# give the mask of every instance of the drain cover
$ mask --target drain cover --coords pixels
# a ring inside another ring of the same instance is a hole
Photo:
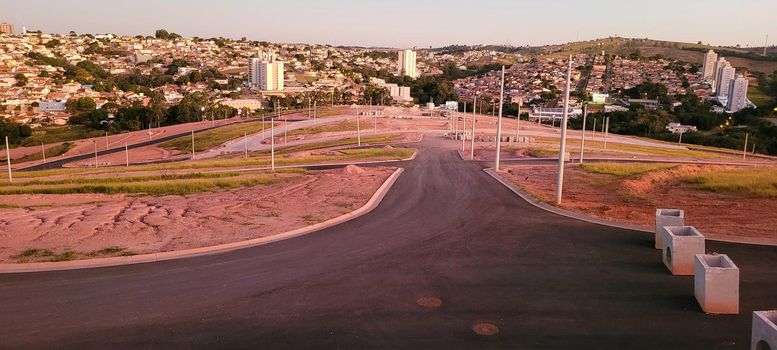
[[[476,334],[486,336],[492,336],[496,334],[500,331],[498,327],[498,326],[495,325],[490,323],[478,323],[474,325],[473,325],[472,329]]]
[[[415,302],[420,306],[429,309],[434,309],[438,308],[442,305],[442,301],[440,298],[434,297],[421,297]]]

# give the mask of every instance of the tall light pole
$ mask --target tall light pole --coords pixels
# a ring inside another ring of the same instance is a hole
[[[43,163],[46,163],[46,159],[45,148],[43,142],[41,142],[42,155],[43,159]]]
[[[248,159],[247,139],[247,132],[244,132],[244,158],[247,159]]]
[[[128,148],[128,144],[125,140],[125,161],[126,167],[129,167],[129,163]]]
[[[98,162],[97,145],[97,141],[95,140],[93,140],[94,150],[95,168],[99,167],[98,166]]]
[[[505,66],[502,66],[500,95],[500,99],[499,114],[497,122],[496,148],[495,171],[498,172],[500,163],[501,139],[502,119],[503,109],[504,87]]]
[[[517,123],[516,130],[516,142],[519,142],[520,132],[520,120],[522,104],[522,98],[518,103],[518,108],[516,122]]]
[[[287,118],[288,117],[284,116],[284,146],[286,146],[287,142]]]
[[[8,136],[5,136],[5,140],[7,164],[9,182],[13,182],[12,172],[11,165],[10,149]]]
[[[584,160],[585,135],[586,130],[587,108],[587,104],[583,104],[583,119],[581,135],[580,159],[579,161],[581,165],[582,164]]]
[[[748,141],[749,137],[749,133],[746,133],[745,143],[744,144],[743,155],[742,159],[745,160],[746,160],[747,150]]]
[[[471,142],[470,147],[471,145],[470,154],[470,160],[474,160],[474,145],[475,141],[476,121],[476,110],[477,102],[477,98],[475,95],[473,102],[473,107],[472,128]]]
[[[604,148],[607,149],[607,142],[609,130],[609,123],[610,117],[606,117],[605,120],[606,120],[605,124],[604,135]]]
[[[464,103],[464,107],[462,116],[463,116],[462,136],[462,152],[464,152],[466,147],[466,129],[467,131],[466,122],[466,115],[467,117],[466,110],[466,100]]]
[[[356,117],[357,125],[357,145],[360,146],[361,146],[361,142],[360,125],[360,117],[357,113],[357,119]]]
[[[562,198],[563,184],[566,147],[566,139],[568,116],[569,101],[571,82],[572,58],[572,54],[569,57],[564,103],[563,115],[561,123],[561,131],[560,144],[558,168],[556,193],[555,194],[555,204],[560,206]]]
[[[191,133],[191,137],[192,153],[191,157],[192,161],[194,159],[195,149],[195,143],[194,134],[194,130],[192,130]]]
[[[275,151],[274,132],[274,122],[275,121],[271,120],[271,168],[274,172],[275,168]]]

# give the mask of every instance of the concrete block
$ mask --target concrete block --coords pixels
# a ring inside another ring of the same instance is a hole
[[[695,255],[705,253],[705,238],[695,227],[689,226],[665,226],[662,238],[662,242],[663,262],[673,275],[693,275],[695,267]]]
[[[677,209],[657,209],[656,212],[655,243],[655,249],[662,249],[663,245],[661,241],[661,238],[663,234],[663,226],[684,226],[684,211]]]
[[[705,313],[714,314],[739,314],[739,281],[740,273],[738,268],[730,258],[726,255],[705,255],[697,254],[695,258],[694,289],[694,294],[701,307]]]
[[[770,311],[757,311],[753,312],[751,342],[750,350],[777,350],[777,310],[772,310]]]

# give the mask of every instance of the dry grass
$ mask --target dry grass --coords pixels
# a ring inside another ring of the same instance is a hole
[[[209,150],[222,144],[229,141],[241,138],[246,134],[252,134],[260,132],[271,127],[271,122],[264,122],[259,121],[255,122],[250,122],[234,124],[194,134],[194,148],[195,152],[200,152]],[[187,153],[192,152],[192,140],[191,136],[183,136],[160,144],[160,147]]]
[[[744,194],[756,197],[767,198],[777,198],[777,168],[744,168],[707,171],[691,176],[685,177],[684,182],[692,184],[698,188],[706,191]]]
[[[620,163],[585,163],[579,166],[582,170],[593,173],[613,175],[619,177],[628,177],[636,175],[639,175],[653,171],[667,169],[675,167],[675,165],[667,164],[634,163],[621,164]]]

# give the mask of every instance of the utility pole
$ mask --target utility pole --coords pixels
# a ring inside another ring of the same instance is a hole
[[[45,148],[43,142],[41,142],[42,155],[43,159],[43,163],[46,163],[46,159]]]
[[[594,121],[592,127],[592,141],[595,141],[595,134],[596,130],[595,130],[597,123],[597,118],[594,118]]]
[[[106,150],[109,148],[108,132],[107,130],[105,134]]]
[[[517,122],[516,133],[516,143],[519,142],[520,132],[520,120],[522,104],[523,101],[521,99],[518,104],[518,109],[516,121]]]
[[[275,171],[275,152],[274,131],[274,121],[271,120],[271,167],[272,171]]]
[[[570,54],[568,66],[565,93],[563,115],[561,123],[561,132],[557,180],[557,184],[555,196],[555,204],[560,206],[562,198],[563,184],[565,160],[566,148],[566,139],[568,116],[569,100],[571,84],[572,56]]]
[[[96,169],[98,166],[98,161],[97,144],[97,140],[93,140],[94,149],[95,167]]]
[[[684,132],[680,131],[679,139],[678,143],[681,144],[682,144],[682,137]]]
[[[310,95],[308,95],[308,120],[312,119],[311,118],[311,114],[312,108]]]
[[[470,156],[470,160],[474,160],[474,145],[475,141],[476,121],[476,110],[477,102],[477,98],[475,95],[473,103],[473,109],[472,128],[471,143]]]
[[[286,146],[287,142],[287,118],[288,117],[284,116],[284,146]]]
[[[462,152],[464,152],[466,147],[466,142],[465,144],[466,138],[466,129],[467,131],[466,122],[466,102],[464,102],[464,108],[463,117],[462,136]]]
[[[496,148],[495,171],[498,172],[500,163],[501,139],[502,117],[503,109],[504,85],[505,67],[502,65],[501,85],[500,92],[500,100],[499,114],[497,122]]]
[[[244,155],[245,159],[248,159],[247,139],[247,132],[244,132]]]
[[[604,149],[607,149],[607,142],[609,130],[609,123],[610,117],[606,117],[605,119],[606,121],[604,133]]]
[[[125,159],[126,167],[129,167],[129,163],[128,148],[128,144],[125,140]]]
[[[746,133],[746,135],[743,152],[743,160],[746,160],[747,151],[747,147],[748,143],[749,133]]]
[[[10,149],[8,136],[5,136],[5,145],[6,151],[7,165],[9,182],[13,182],[12,172],[11,165]]]
[[[360,117],[357,113],[357,119],[356,117],[357,125],[357,145],[360,146],[361,146],[361,142],[360,125]]]
[[[313,121],[314,125],[316,125],[317,109],[317,100],[314,100],[313,105]]]
[[[192,153],[191,158],[193,161],[194,157],[195,150],[194,137],[194,130],[191,131],[191,135]]]
[[[581,137],[580,158],[579,162],[583,165],[584,159],[585,136],[586,129],[587,109],[587,104],[583,104],[583,119]]]

